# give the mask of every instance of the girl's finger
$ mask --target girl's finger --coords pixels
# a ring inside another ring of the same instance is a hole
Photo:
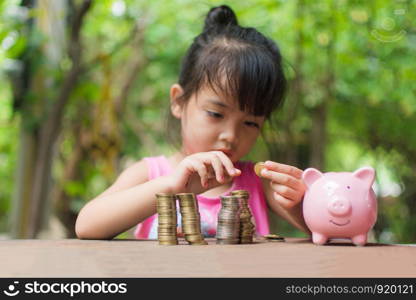
[[[296,204],[295,201],[288,199],[275,192],[272,194],[274,195],[274,199],[283,207],[287,209],[293,208]]]
[[[193,170],[197,172],[201,179],[201,185],[204,187],[206,187],[209,179],[208,172],[205,164],[202,162],[198,160],[190,160],[189,162],[191,165],[193,169]]]
[[[241,172],[240,170],[235,168],[234,165],[228,156],[223,153],[224,152],[218,151],[214,151],[215,155],[217,155],[220,160],[227,171],[228,174],[233,177],[241,174]]]
[[[211,163],[213,168],[215,172],[215,176],[217,181],[221,183],[224,183],[225,178],[224,177],[224,168],[222,162],[218,156],[216,155],[212,155],[211,158]]]
[[[297,189],[303,184],[302,181],[295,178],[291,176],[286,174],[268,170],[264,168],[261,172],[262,177],[263,177],[281,185],[285,185],[292,188],[296,190]]]
[[[273,191],[277,193],[285,198],[289,199],[296,202],[299,202],[299,192],[287,186],[273,183],[274,182],[271,182],[271,186],[273,190]]]
[[[275,162],[271,161],[267,161],[263,164],[267,167],[267,169],[280,173],[284,173],[293,177],[298,178],[296,179],[301,179],[303,172],[303,171],[293,166],[282,164]]]

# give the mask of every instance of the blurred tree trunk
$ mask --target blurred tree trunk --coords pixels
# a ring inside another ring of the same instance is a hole
[[[102,63],[103,77],[100,99],[92,104],[86,104],[78,105],[77,119],[73,121],[73,125],[69,134],[73,136],[76,142],[69,158],[62,163],[65,169],[63,173],[62,184],[56,184],[52,196],[56,213],[65,229],[67,237],[75,237],[75,225],[77,214],[71,207],[73,196],[69,195],[65,189],[65,184],[72,182],[86,182],[88,176],[83,167],[92,161],[104,163],[103,171],[108,177],[113,176],[116,171],[120,153],[122,140],[120,124],[125,116],[126,103],[134,83],[146,62],[144,54],[137,51],[137,49],[143,49],[145,23],[135,24],[130,34],[131,38],[126,39],[137,54],[129,61],[122,64],[129,66],[115,75],[112,69],[111,56],[102,54]],[[115,96],[112,90],[113,86],[121,86],[120,91]],[[113,82],[121,78],[119,85]],[[85,123],[91,124],[87,129]]]
[[[304,63],[304,50],[303,46],[304,42],[304,16],[305,4],[304,0],[298,0],[296,7],[296,18],[294,19],[296,31],[296,47],[294,67],[295,77],[288,85],[288,89],[281,119],[277,115],[273,115],[270,121],[272,124],[272,128],[262,137],[267,141],[266,143],[271,160],[278,161],[292,165],[298,165],[298,145],[296,139],[297,131],[293,128],[303,97],[303,78],[302,67]],[[274,132],[279,129],[279,133]],[[278,138],[280,134],[282,138]]]
[[[30,212],[31,190],[33,183],[36,153],[36,140],[34,135],[28,130],[21,129],[19,139],[20,146],[18,156],[18,165],[16,171],[16,182],[14,190],[11,211],[10,224],[11,222],[10,234],[12,238],[23,238],[28,236],[28,224]]]
[[[304,64],[304,13],[306,9],[304,0],[298,0],[296,4],[295,16],[294,20],[296,31],[295,35],[296,45],[294,66],[295,76],[289,84],[286,100],[283,111],[282,119],[280,122],[274,116],[270,122],[276,123],[269,134],[263,138],[269,140],[266,144],[268,148],[270,159],[276,161],[295,166],[300,167],[301,163],[299,160],[299,140],[295,137],[299,134],[294,127],[298,113],[303,101],[304,93],[304,80],[302,68]],[[270,223],[270,228],[271,232],[281,232],[285,225],[278,216],[269,210],[268,215]],[[273,132],[276,128],[281,130],[282,139],[280,140],[275,132]]]
[[[328,109],[330,102],[334,100],[335,70],[335,51],[334,47],[336,39],[337,27],[336,17],[333,16],[337,11],[335,1],[331,1],[331,6],[329,11],[328,28],[331,28],[328,45],[326,47],[326,57],[325,76],[322,82],[322,88],[324,91],[324,96],[322,100],[312,111],[312,121],[311,140],[310,144],[311,148],[310,161],[310,166],[324,171],[326,167],[325,157],[326,151],[326,145],[328,144],[327,133],[327,123]]]
[[[33,182],[33,178],[36,153],[36,137],[35,132],[30,125],[30,119],[25,118],[21,118],[21,126],[19,140],[20,147],[17,160],[18,164],[16,170],[16,182],[13,193],[13,199],[11,207],[10,225],[10,233],[12,238],[27,236],[29,215],[30,213],[31,189]],[[9,75],[11,83],[13,87],[13,112],[19,111],[23,114],[31,116],[29,112],[23,112],[24,107],[23,103],[28,93],[32,72],[31,59],[27,51],[20,57],[21,65],[21,70]],[[29,19],[22,30],[26,33],[32,31],[33,23],[33,19]],[[23,8],[30,9],[34,7],[34,0],[22,1],[21,5]]]
[[[325,153],[327,141],[327,134],[326,130],[327,122],[327,103],[328,99],[324,99],[318,106],[313,109],[312,114],[312,119],[311,142],[310,144],[311,150],[310,166],[318,169],[324,171],[325,169]]]
[[[71,152],[71,157],[64,164],[65,168],[62,179],[62,184],[55,185],[52,193],[53,205],[57,215],[65,230],[66,237],[75,237],[75,223],[77,215],[71,208],[71,197],[65,191],[64,184],[82,179],[82,174],[81,167],[83,158],[87,155],[91,142],[85,135],[89,132],[82,128],[82,122],[80,122],[73,127],[73,134],[80,143],[75,143],[75,146]],[[78,110],[80,118],[88,119],[88,113],[90,109],[85,109],[85,107],[80,105]]]
[[[304,0],[298,0],[296,8],[296,16],[295,20],[298,25],[296,36],[296,49],[294,67],[295,73],[295,77],[292,82],[293,87],[292,90],[292,96],[285,113],[285,118],[283,126],[284,130],[284,135],[283,156],[285,163],[292,165],[299,165],[298,160],[298,147],[296,139],[296,130],[292,129],[296,120],[300,105],[302,104],[303,96],[303,72],[302,67],[304,63],[304,50],[303,46],[304,42],[304,16],[305,4]]]
[[[403,235],[398,237],[398,240],[405,243],[415,243],[416,239],[416,196],[415,177],[412,173],[412,175],[403,176],[402,180],[403,186],[406,187],[403,193],[402,197],[408,209],[407,215],[408,217],[408,221],[403,229]],[[407,157],[412,157],[409,162],[410,169],[415,170],[416,168],[416,162],[415,157],[413,152],[412,155]]]
[[[21,115],[22,124],[21,129],[21,139],[17,178],[12,211],[13,215],[11,233],[14,238],[35,238],[42,228],[46,225],[49,218],[49,212],[51,169],[56,141],[60,133],[63,114],[72,91],[82,71],[81,62],[81,48],[80,33],[84,18],[91,5],[91,0],[85,0],[78,7],[74,6],[73,1],[69,1],[69,8],[75,10],[69,12],[72,17],[69,26],[68,54],[71,64],[69,71],[60,77],[52,77],[48,71],[48,67],[58,63],[63,55],[62,51],[65,47],[64,39],[67,35],[63,32],[65,27],[64,20],[67,15],[65,0],[54,1],[50,0],[39,0],[36,7],[38,12],[35,19],[29,21],[29,29],[35,37],[34,31],[38,31],[48,38],[42,48],[38,45],[33,46],[39,51],[40,56],[33,55],[29,44],[24,55],[29,59],[25,62],[31,66],[30,73],[27,74],[25,90],[15,92],[22,98],[15,98],[15,103],[20,102],[15,106]],[[33,7],[33,1],[23,1],[22,5]],[[39,95],[34,100],[33,95]]]

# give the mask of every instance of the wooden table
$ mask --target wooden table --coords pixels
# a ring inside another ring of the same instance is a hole
[[[215,239],[208,240],[209,246],[191,246],[184,243],[176,246],[160,246],[155,240],[116,240],[106,241],[69,239],[63,240],[8,240],[0,241],[0,255],[2,262],[0,269],[0,277],[416,277],[416,247],[408,245],[369,244],[364,247],[357,247],[347,243],[336,243],[323,246],[314,245],[308,239],[287,238],[285,242],[275,242],[259,241],[255,244],[241,245],[215,245]]]

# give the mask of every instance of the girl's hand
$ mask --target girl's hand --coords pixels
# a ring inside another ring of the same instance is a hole
[[[265,168],[261,172],[262,177],[270,180],[270,184],[273,191],[273,195],[274,199],[282,206],[287,209],[289,209],[295,206],[300,203],[303,197],[306,190],[306,187],[301,178],[303,171],[295,167],[270,161],[266,161],[264,164]]]
[[[232,162],[227,155],[220,151],[212,151],[210,152],[203,152],[190,155],[183,159],[170,177],[170,187],[172,193],[190,193],[199,194],[205,191],[220,185],[230,182],[232,178],[240,175],[241,171],[235,168]]]

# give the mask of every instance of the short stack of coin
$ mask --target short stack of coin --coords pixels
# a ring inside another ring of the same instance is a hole
[[[180,210],[182,218],[182,230],[184,234],[186,240],[189,244],[194,245],[207,245],[201,232],[201,224],[198,203],[196,198],[193,193],[181,193],[176,195],[179,201]]]
[[[177,232],[177,221],[176,200],[175,195],[171,194],[158,193],[156,195],[157,201],[158,223],[158,239],[160,245],[178,245]]]
[[[230,193],[234,196],[238,197],[240,201],[241,206],[240,219],[240,243],[242,244],[253,243],[253,238],[255,231],[255,225],[251,222],[252,214],[248,204],[249,195],[248,191],[244,190],[237,190]]]
[[[220,211],[218,215],[217,230],[216,236],[217,244],[238,244],[240,241],[239,235],[240,229],[240,211],[241,209],[239,197],[231,195],[229,196],[220,196],[222,206]]]

